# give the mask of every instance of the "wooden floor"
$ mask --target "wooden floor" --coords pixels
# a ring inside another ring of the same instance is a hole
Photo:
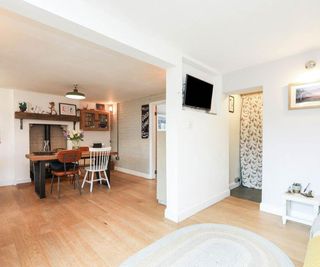
[[[308,237],[309,227],[291,222],[284,226],[279,217],[260,212],[258,204],[246,200],[230,197],[215,205],[208,208],[180,224],[171,223],[163,217],[164,207],[157,204],[155,199],[156,191],[155,181],[147,180],[117,172],[113,172],[111,190],[107,190],[105,186],[95,185],[93,193],[89,193],[87,186],[81,197],[66,180],[63,184],[61,191],[61,199],[57,199],[56,191],[45,199],[39,200],[35,194],[32,184],[6,187],[0,188],[0,266],[117,266],[126,258],[154,241],[179,228],[187,225],[199,223],[218,223],[229,224],[248,229],[263,236],[272,241],[287,253],[297,266],[301,266],[304,258]]]

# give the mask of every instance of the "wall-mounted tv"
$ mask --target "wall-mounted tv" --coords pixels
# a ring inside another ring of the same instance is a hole
[[[211,84],[196,78],[192,76],[187,74],[186,77],[186,83],[183,102],[183,105],[186,106],[209,111],[211,110],[211,103],[213,91],[213,84]]]

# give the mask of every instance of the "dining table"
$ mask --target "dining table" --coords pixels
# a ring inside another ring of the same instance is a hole
[[[39,197],[41,199],[46,197],[46,188],[45,190],[46,182],[46,164],[57,160],[57,156],[58,152],[56,153],[51,152],[47,153],[43,152],[45,153],[34,153],[26,154],[25,157],[30,160],[33,164],[34,176],[34,181],[35,191],[36,193]],[[109,156],[107,174],[110,181],[110,168],[111,156],[113,156],[117,155],[117,152],[111,152]],[[82,151],[81,158],[82,159],[86,159],[90,158],[90,152],[88,151]]]

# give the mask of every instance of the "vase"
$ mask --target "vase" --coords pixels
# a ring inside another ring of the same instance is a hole
[[[79,149],[80,145],[80,140],[71,140],[72,142],[72,149]]]

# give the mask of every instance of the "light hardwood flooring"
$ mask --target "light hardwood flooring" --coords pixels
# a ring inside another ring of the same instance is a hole
[[[0,188],[0,266],[117,266],[129,256],[156,240],[181,227],[192,224],[201,223],[218,223],[229,224],[250,230],[272,241],[287,253],[297,266],[302,266],[308,240],[309,227],[300,224],[289,222],[283,226],[280,217],[261,212],[257,203],[232,197],[226,199],[210,207],[179,224],[173,223],[163,218],[164,206],[158,205],[155,198],[156,194],[156,182],[117,172],[113,172],[112,176],[111,189],[95,184],[93,193],[89,193],[87,186],[81,197],[67,180],[61,186],[61,199],[57,198],[56,186],[53,195],[50,195],[47,185],[47,198],[40,200],[35,194],[32,184],[4,187]]]

